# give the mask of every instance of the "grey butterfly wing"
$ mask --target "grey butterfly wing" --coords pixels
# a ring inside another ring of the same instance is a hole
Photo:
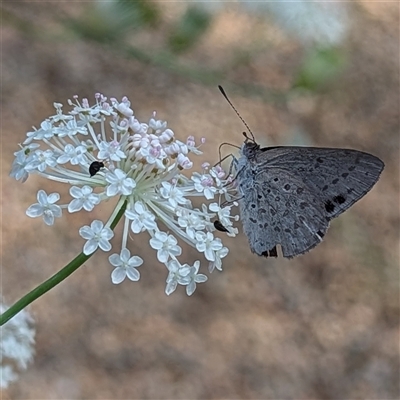
[[[269,169],[267,174],[262,172],[254,174],[250,164],[246,165],[238,177],[239,189],[243,195],[239,202],[240,211],[244,232],[248,238],[251,250],[261,256],[277,257],[277,245],[281,246],[283,256],[289,258],[305,253],[321,242],[329,225],[329,218],[326,217],[323,203],[308,187],[304,187],[302,180],[284,170],[276,168]],[[301,190],[301,196],[297,193]]]
[[[326,214],[330,219],[338,216],[367,193],[377,181],[384,167],[384,163],[378,158],[370,154],[355,150],[346,149],[307,147],[272,147],[259,149],[252,163],[256,164],[259,171],[267,173],[271,170],[278,169],[297,176],[316,195],[322,200]]]

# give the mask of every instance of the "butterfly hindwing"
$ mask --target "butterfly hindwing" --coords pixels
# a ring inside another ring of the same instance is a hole
[[[249,240],[251,250],[261,256],[277,256],[276,246],[281,245],[283,256],[290,258],[305,253],[321,242],[329,224],[329,220],[325,215],[323,204],[306,186],[295,176],[289,175],[284,171],[277,169],[271,169],[268,174],[253,174],[251,168],[244,168],[239,179],[239,185],[241,192],[247,194],[239,200],[240,210],[244,231]]]

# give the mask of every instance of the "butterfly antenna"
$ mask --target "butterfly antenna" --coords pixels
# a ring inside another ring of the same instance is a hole
[[[218,85],[218,87],[220,91],[231,107],[235,112],[247,129],[250,134],[252,138],[253,142],[255,142],[255,139],[253,134],[250,128],[246,122],[239,113],[230,100],[222,87],[223,86]],[[246,133],[245,132],[244,135],[247,139],[248,137]]]

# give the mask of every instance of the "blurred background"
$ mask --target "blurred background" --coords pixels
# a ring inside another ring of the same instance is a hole
[[[53,274],[82,250],[83,242],[77,230],[96,218],[105,219],[109,211],[103,205],[91,213],[67,214],[52,227],[24,215],[28,206],[36,202],[36,190],[57,191],[67,199],[67,187],[32,176],[23,185],[8,176],[17,146],[34,126],[53,113],[53,102],[64,103],[75,94],[93,101],[96,91],[111,97],[129,96],[137,118],[145,122],[154,109],[180,139],[206,137],[202,161],[218,162],[218,145],[225,141],[240,146],[244,128],[216,87],[221,84],[262,145],[307,145],[355,148],[378,156],[387,164],[380,180],[369,194],[333,223],[323,243],[311,252],[292,260],[259,258],[251,253],[243,233],[232,240],[220,233],[230,252],[223,262],[224,272],[215,271],[189,299],[181,286],[170,298],[164,294],[166,269],[156,261],[146,235],[136,236],[129,248],[143,249],[140,281],[112,285],[107,254],[99,252],[69,278],[29,307],[36,320],[36,354],[34,363],[3,394],[3,399],[108,399],[227,398],[270,399],[297,398],[340,399],[399,399],[399,4],[357,0],[350,3],[266,2],[185,2],[121,1],[99,2],[2,2],[2,128],[1,132],[2,224],[2,294],[10,305]],[[198,259],[187,248],[188,260]],[[117,227],[115,244],[121,237]]]

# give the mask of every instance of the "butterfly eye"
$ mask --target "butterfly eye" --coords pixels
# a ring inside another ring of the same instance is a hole
[[[103,162],[95,161],[90,165],[89,170],[89,172],[91,177],[95,175],[100,169],[104,167],[104,163]]]

